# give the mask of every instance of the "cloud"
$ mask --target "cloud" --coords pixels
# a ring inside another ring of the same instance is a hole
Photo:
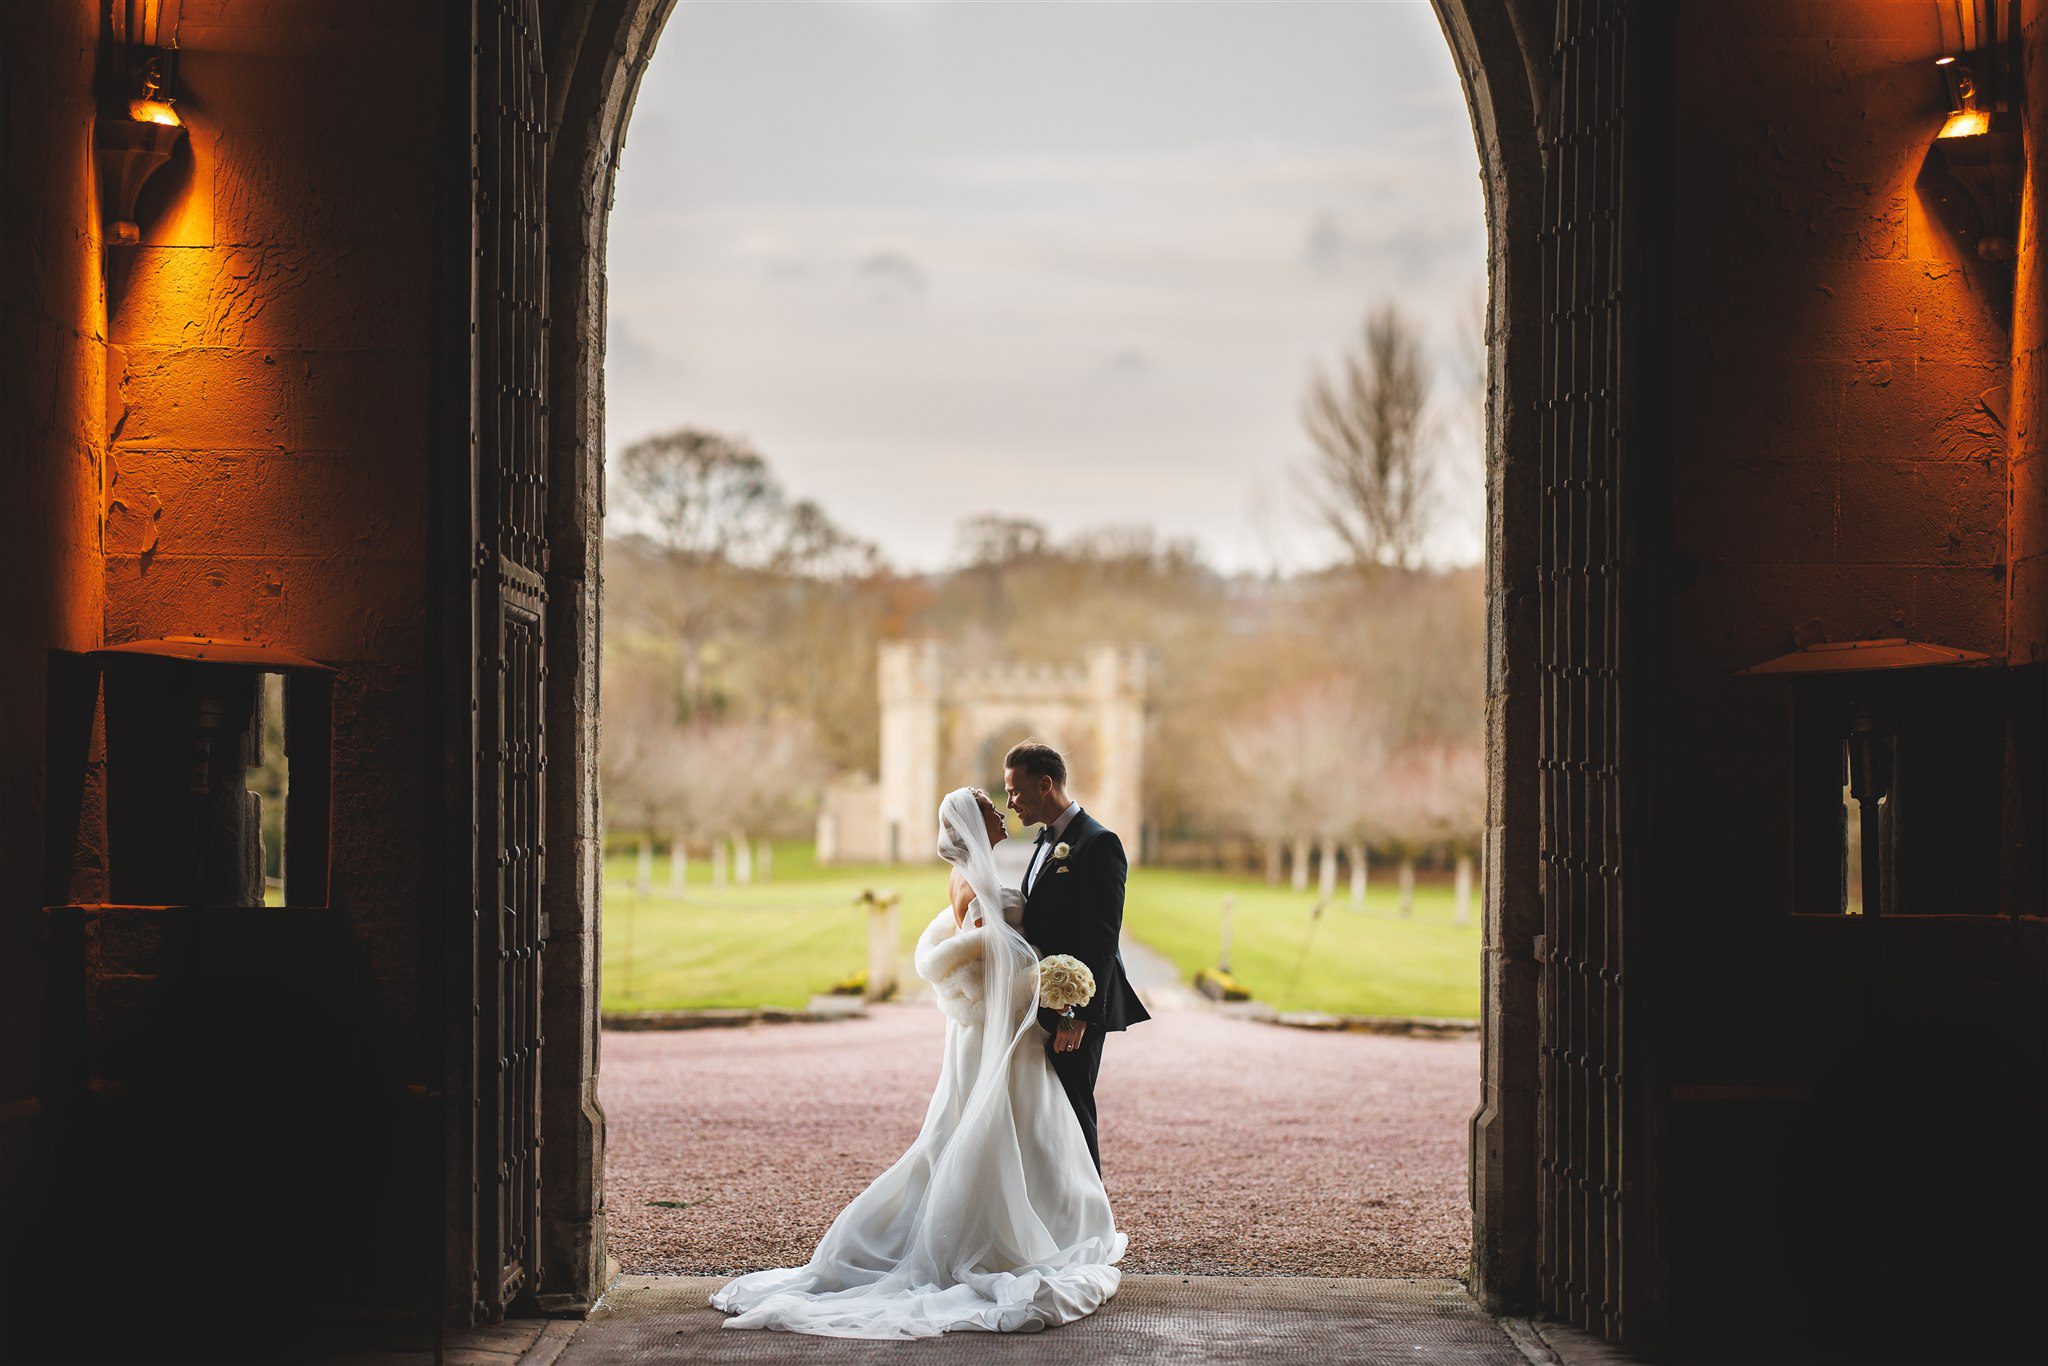
[[[1343,265],[1348,254],[1350,245],[1334,213],[1326,209],[1316,215],[1308,234],[1304,248],[1304,256],[1311,268],[1326,272],[1335,271]]]
[[[637,378],[655,373],[662,363],[659,350],[640,336],[631,325],[614,313],[609,319],[606,349],[606,366],[608,374],[617,377]]]
[[[882,297],[897,297],[923,295],[930,285],[927,273],[916,261],[902,251],[878,250],[863,257],[856,266],[856,276]]]
[[[1473,257],[1479,225],[1467,222],[1453,225],[1417,220],[1399,212],[1374,216],[1362,230],[1326,207],[1314,214],[1303,242],[1302,259],[1310,269],[1328,275],[1357,266],[1377,264],[1390,267],[1396,277],[1409,283],[1410,287],[1448,261],[1461,267]]]
[[[1135,381],[1149,375],[1154,367],[1149,355],[1141,349],[1133,346],[1125,346],[1117,349],[1105,358],[1101,365],[1101,372],[1106,376],[1116,380]]]

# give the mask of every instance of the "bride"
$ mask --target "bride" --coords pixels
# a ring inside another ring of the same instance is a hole
[[[1127,1236],[1118,1231],[1079,1122],[1050,1064],[1039,1023],[1036,955],[1014,925],[1022,911],[1019,893],[1000,884],[992,847],[1007,834],[1002,817],[985,793],[962,787],[941,803],[939,853],[953,868],[949,903],[920,936],[914,963],[948,1018],[940,1076],[920,1133],[907,1151],[837,1215],[806,1265],[742,1275],[711,1295],[711,1305],[736,1315],[721,1325],[870,1339],[918,1338],[959,1330],[1032,1332],[1075,1321],[1099,1309],[1118,1289]]]

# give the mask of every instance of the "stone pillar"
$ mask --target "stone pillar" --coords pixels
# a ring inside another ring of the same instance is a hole
[[[1087,657],[1088,699],[1093,714],[1100,774],[1076,774],[1076,787],[1087,794],[1083,801],[1099,821],[1121,836],[1130,863],[1139,862],[1143,821],[1144,770],[1149,692],[1149,657],[1140,647],[1099,646],[1090,650]]]
[[[885,642],[878,650],[878,690],[881,706],[880,807],[882,849],[892,860],[921,861],[936,859],[938,787],[941,732],[940,722],[945,662],[942,648],[937,641]]]

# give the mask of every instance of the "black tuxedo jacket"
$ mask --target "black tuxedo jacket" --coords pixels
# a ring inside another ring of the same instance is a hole
[[[1128,863],[1119,838],[1082,810],[1077,812],[1062,837],[1070,850],[1065,860],[1052,860],[1049,848],[1043,853],[1044,865],[1034,874],[1018,928],[1041,955],[1068,954],[1088,966],[1097,988],[1089,1004],[1076,1008],[1076,1016],[1096,1028],[1114,1031],[1151,1018],[1128,981],[1118,952]],[[1040,1022],[1051,1032],[1060,1018],[1053,1011],[1040,1010]]]

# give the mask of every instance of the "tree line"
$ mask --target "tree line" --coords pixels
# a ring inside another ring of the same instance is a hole
[[[1484,821],[1484,603],[1479,569],[1426,567],[1421,554],[1441,507],[1434,488],[1445,445],[1417,330],[1388,308],[1369,317],[1356,349],[1333,374],[1312,375],[1301,414],[1312,453],[1296,469],[1303,509],[1340,555],[1328,568],[1296,574],[1222,574],[1190,544],[1141,525],[1111,525],[1060,538],[1032,519],[989,514],[960,525],[952,567],[937,573],[903,573],[814,503],[790,497],[765,457],[740,438],[687,427],[630,444],[613,464],[614,531],[606,541],[601,769],[610,828],[700,851],[745,850],[759,837],[807,832],[821,788],[836,775],[873,772],[880,742],[875,653],[882,641],[936,634],[960,645],[1029,659],[1053,641],[1147,645],[1157,660],[1145,795],[1152,855],[1174,862],[1234,861],[1334,894],[1339,869],[1362,896],[1369,849],[1409,870],[1419,856],[1470,857]]]

